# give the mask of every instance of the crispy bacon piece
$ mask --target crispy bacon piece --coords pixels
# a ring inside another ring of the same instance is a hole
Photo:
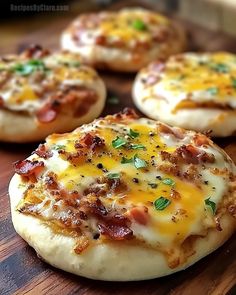
[[[201,146],[205,145],[203,146],[209,145],[210,141],[208,137],[202,134],[196,134],[193,139],[194,144],[197,146]]]
[[[46,49],[43,49],[40,45],[34,44],[32,44],[21,54],[27,58],[41,58],[45,56],[49,55],[50,51]]]
[[[212,154],[207,153],[204,151],[200,150],[192,145],[182,145],[182,146],[176,149],[175,154],[182,159],[185,163],[190,164],[209,163],[214,163],[215,159],[214,155]]]
[[[101,138],[96,135],[90,134],[92,133],[87,133],[86,135],[81,138],[80,143],[83,146],[85,146],[90,149],[94,151],[96,149],[105,145],[104,139]],[[78,148],[78,145],[77,146]]]
[[[148,212],[148,208],[144,206],[142,207],[135,207],[131,209],[129,213],[130,213],[131,218],[132,218],[138,223],[142,225],[146,225],[148,223],[149,217]]]
[[[36,114],[36,116],[39,122],[43,123],[47,123],[51,122],[55,120],[57,116],[57,111],[54,109],[53,109],[51,104],[47,104],[41,108]]]
[[[158,128],[161,133],[168,134],[172,135],[178,139],[182,139],[184,138],[184,134],[182,129],[178,128],[172,128],[164,124],[159,124],[159,127]]]
[[[133,237],[133,233],[131,229],[126,226],[122,225],[112,224],[105,224],[99,223],[98,226],[100,233],[114,240],[121,240],[130,239]]]
[[[0,107],[1,109],[4,105],[4,101],[1,95],[0,98]]]
[[[47,149],[45,145],[46,144],[40,144],[39,146],[33,153],[37,154],[38,156],[44,158],[44,159],[48,159],[48,158],[52,157],[52,152]]]
[[[43,170],[44,166],[44,162],[42,161],[36,161],[24,160],[20,160],[14,163],[15,172],[20,175],[33,182],[35,182],[38,174]]]

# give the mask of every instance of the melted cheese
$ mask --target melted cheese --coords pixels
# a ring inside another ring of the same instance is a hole
[[[53,135],[48,138],[46,144],[53,152],[53,156],[44,161],[46,166],[45,172],[40,177],[35,189],[43,183],[48,171],[52,171],[57,174],[60,186],[70,192],[76,191],[83,195],[84,190],[96,182],[97,177],[106,176],[110,173],[120,173],[121,179],[126,184],[128,189],[117,194],[102,195],[99,198],[108,210],[125,210],[124,214],[130,218],[132,208],[144,206],[148,208],[149,220],[145,226],[132,219],[131,228],[136,239],[142,241],[153,247],[172,247],[176,243],[180,245],[187,237],[194,234],[201,235],[207,228],[215,226],[214,216],[209,208],[205,204],[205,199],[210,198],[218,206],[229,187],[229,174],[223,172],[226,167],[228,171],[234,171],[235,167],[229,159],[225,160],[225,155],[217,148],[211,144],[203,147],[198,147],[203,151],[214,154],[216,161],[202,165],[198,164],[197,169],[200,179],[200,183],[190,182],[186,180],[158,170],[158,165],[163,164],[159,151],[166,151],[172,153],[183,144],[193,144],[194,132],[187,132],[183,140],[179,140],[170,134],[158,134],[157,124],[153,121],[145,119],[132,120],[122,123],[107,123],[106,119],[100,119],[91,124],[80,128],[71,133],[63,135]],[[93,154],[90,162],[87,161],[74,165],[62,157],[54,147],[64,145],[66,152],[74,153],[76,150],[74,146],[75,141],[80,139],[85,134],[92,131],[105,141],[105,145],[100,152]],[[51,210],[40,205],[40,214],[49,220],[53,220],[62,215],[67,217],[68,209],[59,203],[60,210],[56,213]],[[145,146],[145,150],[133,150],[126,147],[114,148],[111,142],[118,136],[124,138],[131,144],[141,144]],[[147,167],[138,169],[131,163],[121,164],[122,157],[129,159],[136,154],[141,159],[147,161]],[[172,202],[163,210],[157,210],[154,205],[155,200],[162,196]],[[128,135],[130,128],[140,134],[132,140]],[[223,173],[220,177],[213,173],[211,168],[219,168]],[[167,178],[172,178],[173,185],[168,185],[162,181]],[[180,168],[181,174],[190,167],[184,163]],[[172,198],[173,189],[179,194],[179,198]],[[88,221],[90,227],[94,229],[95,223],[92,219]],[[104,170],[98,168],[97,163],[102,163]],[[138,183],[134,183],[134,178],[138,178]],[[56,204],[55,200],[51,199],[52,204]],[[153,188],[150,184],[157,184]],[[47,199],[53,198],[49,194]],[[34,205],[39,209],[39,204]],[[39,156],[33,156],[35,160]]]
[[[66,52],[62,52],[60,53],[55,53],[47,55],[44,57],[36,60],[43,63],[44,67],[35,68],[28,74],[25,75],[13,69],[20,65],[27,68],[27,64],[33,59],[24,58],[20,56],[12,58],[10,62],[3,62],[0,66],[2,70],[0,74],[0,79],[3,75],[3,81],[0,91],[0,95],[3,99],[5,108],[17,111],[24,111],[32,113],[40,109],[47,99],[54,95],[67,86],[82,86],[90,88],[96,91],[98,87],[95,81],[98,77],[96,73],[93,69],[81,64],[81,59],[79,55]]]
[[[150,97],[156,94],[166,99],[173,112],[177,111],[178,109],[191,108],[196,108],[198,103],[214,109],[215,105],[223,106],[227,105],[232,108],[236,108],[236,55],[224,52],[219,52],[217,53],[206,53],[202,54],[194,53],[188,53],[171,57],[167,62],[164,70],[160,75],[159,82],[148,88],[145,96]],[[147,71],[147,76],[150,75]]]

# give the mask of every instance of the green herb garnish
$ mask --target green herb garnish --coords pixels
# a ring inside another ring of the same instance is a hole
[[[216,87],[211,87],[207,89],[207,93],[208,92],[212,95],[216,95],[218,92],[218,88]]]
[[[143,145],[141,144],[131,144],[129,147],[134,150],[140,149],[144,149],[143,150],[147,148]]]
[[[163,183],[170,186],[174,186],[175,184],[174,180],[173,180],[170,178],[166,178],[162,180],[162,184]]]
[[[52,148],[52,149],[57,150],[65,150],[66,146],[64,145],[54,145]]]
[[[211,65],[211,69],[219,73],[228,73],[229,71],[229,70],[228,66],[222,63],[217,63],[219,64]]]
[[[154,206],[156,210],[163,210],[168,206],[170,205],[171,201],[162,196],[161,197],[155,200],[154,202]]]
[[[127,159],[129,158],[122,157],[121,164],[133,163],[133,158]]]
[[[216,203],[210,200],[210,196],[207,200],[206,198],[205,201],[206,206],[209,206],[211,208],[213,215],[215,214],[216,210]]]
[[[13,66],[11,69],[13,71],[20,75],[24,76],[28,76],[29,75],[35,71],[39,70],[43,71],[47,71],[48,70],[45,65],[43,61],[38,59],[31,59],[33,60],[29,60],[27,63],[23,64],[20,63]]]
[[[106,176],[110,179],[119,179],[120,177],[120,173],[110,173]]]
[[[236,78],[232,78],[232,87],[236,89]]]
[[[117,136],[116,139],[115,138],[112,142],[112,146],[117,149],[125,145],[126,145],[127,141],[123,138]]]
[[[138,19],[134,20],[132,23],[132,27],[137,30],[142,31],[147,30],[147,26],[146,25],[142,20]]]
[[[120,104],[118,103],[120,102],[118,97],[112,96],[114,97],[109,97],[107,100],[108,103],[114,105]]]
[[[147,167],[147,162],[144,160],[140,158],[136,155],[134,157],[134,166],[138,169]]]
[[[139,135],[139,133],[134,131],[135,130],[130,129],[128,134],[132,139],[133,137],[133,139],[138,137]]]

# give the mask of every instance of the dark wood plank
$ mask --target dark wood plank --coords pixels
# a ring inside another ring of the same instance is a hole
[[[140,282],[120,283],[102,282],[94,281],[75,276],[56,269],[39,260],[35,253],[15,232],[11,222],[9,202],[7,193],[9,180],[13,173],[12,168],[12,163],[29,155],[37,144],[21,145],[0,143],[0,229],[0,295],[17,294],[26,294],[31,295],[45,294],[49,295],[58,294],[76,294],[80,295],[85,294],[97,295],[116,294],[128,295],[133,294],[142,295],[146,294],[171,295],[203,295],[207,294],[216,295],[224,294],[231,295],[236,294],[236,241],[234,236],[219,249],[187,270],[167,277],[154,280]],[[40,43],[49,48],[56,49],[58,45],[59,37],[61,31],[75,14],[71,12],[63,17],[55,15],[46,16],[42,20],[40,16],[19,21],[3,24],[0,29],[0,34],[5,39],[0,49],[0,53],[19,52],[31,43]],[[182,22],[188,31],[191,50],[229,50],[236,53],[236,43],[234,39],[217,32],[212,32],[195,25],[186,22]],[[129,74],[118,74],[103,72],[101,74],[105,81],[108,89],[108,95],[118,97],[121,102],[117,105],[106,104],[103,115],[117,112],[127,106],[134,107],[130,96],[133,79],[135,75]],[[221,140],[216,139],[217,143],[225,149],[236,162],[236,141],[232,138]],[[113,8],[120,7],[126,1],[118,1]],[[138,1],[129,1],[133,3]]]

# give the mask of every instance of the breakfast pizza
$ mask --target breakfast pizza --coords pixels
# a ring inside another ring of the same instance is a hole
[[[118,281],[140,280],[154,278],[170,274],[186,268],[213,251],[220,246],[232,235],[236,227],[236,171],[235,166],[227,154],[203,134],[169,126],[160,122],[138,117],[132,110],[127,109],[120,113],[97,119],[89,124],[81,126],[70,133],[49,135],[44,144],[40,145],[30,157],[15,163],[15,174],[11,181],[9,189],[13,224],[16,230],[36,251],[43,260],[56,267],[72,273],[94,279]]]
[[[160,120],[171,125],[203,132],[210,130],[213,136],[225,137],[236,133],[236,55],[224,52],[217,52],[215,53],[185,53],[176,55],[169,58],[166,62],[160,61],[156,61],[140,71],[136,78],[133,88],[133,98],[136,105],[141,111],[151,118]]]
[[[19,55],[8,55],[0,58],[0,141],[19,142],[26,142],[40,140],[44,139],[48,135],[53,132],[65,132],[70,131],[82,124],[90,122],[100,115],[104,105],[106,92],[104,83],[93,69],[80,63],[82,58],[77,54],[67,52],[63,52],[50,53],[49,51],[38,46],[32,46]]]
[[[172,54],[182,52],[185,47],[185,34],[183,29],[163,15],[141,8],[127,8],[116,12],[108,11],[83,14],[74,20],[62,34],[61,42],[62,48],[75,52],[79,52],[86,62],[102,69],[110,69],[115,71],[130,72],[137,71],[144,66],[146,66],[149,62],[158,58],[167,58]]]

